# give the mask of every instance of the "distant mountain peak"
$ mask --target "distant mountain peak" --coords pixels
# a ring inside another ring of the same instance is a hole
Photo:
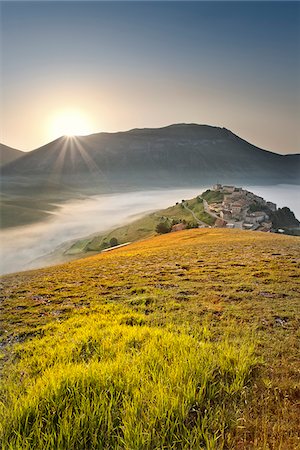
[[[111,133],[101,133],[71,138],[63,136],[27,154],[20,159],[5,166],[4,175],[22,176],[47,178],[51,175],[68,184],[76,185],[80,182],[93,184],[101,182],[108,184],[121,184],[128,187],[146,184],[153,186],[196,182],[203,183],[210,182],[217,178],[225,183],[242,183],[256,184],[294,182],[299,183],[299,159],[298,155],[288,157],[261,149],[251,144],[224,127],[192,123],[177,123],[158,128],[137,128],[127,131]],[[96,181],[88,180],[94,172]]]

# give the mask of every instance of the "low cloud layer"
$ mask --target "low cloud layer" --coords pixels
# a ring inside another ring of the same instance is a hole
[[[158,190],[94,196],[84,200],[67,203],[47,221],[6,230],[1,232],[1,274],[8,273],[44,266],[42,257],[48,254],[63,243],[95,233],[100,233],[136,219],[136,216],[148,211],[167,207],[182,199],[188,199],[200,194],[206,188],[201,187],[190,189],[166,190]]]

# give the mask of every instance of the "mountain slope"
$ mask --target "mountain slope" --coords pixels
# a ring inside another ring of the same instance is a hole
[[[297,238],[262,233],[205,229],[178,232],[158,237],[85,260],[41,270],[2,277],[1,329],[5,330],[1,337],[3,370],[1,381],[3,404],[0,410],[4,448],[41,449],[49,447],[64,449],[74,448],[149,449],[162,448],[270,448],[279,442],[283,449],[299,448],[299,417],[297,410],[299,364],[297,338],[299,332],[298,297],[299,246]]]
[[[0,143],[0,166],[2,166],[18,159],[23,156],[24,156],[25,153],[19,150],[10,147]]]
[[[83,137],[71,138],[61,138],[27,154],[22,160],[12,163],[5,168],[3,175],[44,177],[51,175],[56,175],[65,182],[73,184],[88,183],[87,177],[93,175],[93,181],[107,183],[111,185],[157,185],[187,183],[205,181],[236,182],[240,181],[252,183],[299,182],[299,173],[300,157],[296,155],[291,158],[257,148],[235,135],[227,129],[195,124],[179,124],[157,129],[135,129],[127,132],[111,133],[101,133]]]

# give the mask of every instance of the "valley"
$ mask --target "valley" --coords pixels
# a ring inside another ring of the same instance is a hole
[[[187,197],[193,197],[204,188],[200,186],[198,188],[166,190],[159,189],[146,191],[125,192],[95,196],[86,196],[76,200],[68,201],[56,206],[51,215],[48,214],[47,219],[28,225],[4,229],[0,231],[2,256],[0,265],[1,273],[6,273],[63,262],[64,258],[63,252],[71,246],[70,240],[78,240],[84,236],[103,233],[134,221],[151,210],[151,211],[166,207],[176,202],[178,198]]]
[[[52,210],[48,210],[46,218],[30,225],[26,225],[5,229],[0,232],[2,252],[1,273],[6,273],[57,264],[97,253],[108,247],[111,239],[117,239],[118,245],[156,235],[156,226],[161,222],[166,222],[168,232],[173,224],[177,224],[181,228],[200,226],[214,226],[217,215],[211,211],[207,213],[204,208],[205,203],[199,201],[201,193],[207,190],[208,186],[200,186],[181,189],[154,190],[127,192],[89,196],[84,194],[76,200],[52,204]],[[290,185],[277,185],[279,186],[257,187],[246,188],[255,191],[259,199],[265,191],[271,201],[278,204],[278,211],[287,205],[299,216],[300,212],[297,197],[297,187]],[[295,219],[294,230],[286,228],[284,232],[297,233],[299,228]],[[16,216],[20,219],[20,212],[18,207],[15,211]],[[242,227],[238,219],[233,226]]]

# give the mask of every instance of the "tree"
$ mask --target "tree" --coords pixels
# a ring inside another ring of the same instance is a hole
[[[186,225],[186,228],[189,229],[198,228],[198,226],[197,222],[193,221],[192,222],[188,222]]]
[[[170,232],[171,228],[171,227],[168,222],[161,222],[157,224],[156,228],[156,232],[160,234],[164,234]]]
[[[117,238],[113,237],[110,239],[110,246],[113,247],[118,245],[118,241]]]
[[[105,249],[109,247],[109,244],[105,241],[103,241],[100,246],[100,250],[101,250]]]

